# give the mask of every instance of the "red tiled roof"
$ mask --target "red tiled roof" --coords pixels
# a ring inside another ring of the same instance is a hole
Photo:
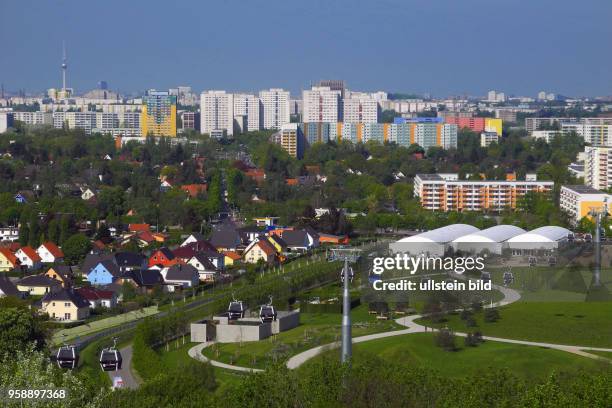
[[[141,224],[129,224],[128,229],[133,232],[140,231],[150,231],[150,225],[148,224],[143,224],[145,223]]]
[[[15,266],[19,264],[17,257],[7,248],[0,248],[0,254],[1,254],[10,262]]]
[[[207,185],[205,184],[189,184],[187,185],[183,185],[179,188],[184,191],[187,192],[190,197],[195,198],[199,193],[207,191]]]
[[[224,251],[223,254],[231,259],[236,260],[242,259],[241,258],[241,256],[237,253],[233,251]]]
[[[101,299],[112,299],[114,295],[114,292],[109,290],[102,290],[89,287],[83,287],[75,290],[76,292],[84,298],[91,301]]]
[[[260,240],[255,244],[258,245],[268,256],[276,254],[276,250],[275,249],[268,241],[264,240]]]
[[[62,258],[64,257],[64,253],[62,251],[57,245],[52,242],[49,241],[42,244],[55,258]]]
[[[286,184],[291,186],[295,186],[299,184],[298,179],[294,178],[287,178],[286,180]]]
[[[34,249],[29,246],[26,246],[19,249],[28,257],[28,258],[34,262],[38,262],[42,260],[41,259],[40,257]]]

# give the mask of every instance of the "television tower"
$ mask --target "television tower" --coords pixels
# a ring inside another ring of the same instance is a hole
[[[63,57],[61,66],[62,70],[62,87],[63,95],[65,95],[66,89],[66,81],[67,65],[67,61],[66,50],[65,41],[63,41]]]

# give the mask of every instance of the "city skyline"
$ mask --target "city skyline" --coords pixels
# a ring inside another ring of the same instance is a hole
[[[7,91],[41,92],[49,88],[61,88],[62,41],[66,41],[68,60],[68,86],[81,93],[95,87],[99,80],[108,81],[112,89],[130,93],[152,88],[165,89],[182,85],[192,86],[194,90],[223,89],[234,91],[253,91],[270,88],[288,88],[294,98],[318,80],[327,78],[344,79],[350,89],[414,93],[430,93],[438,97],[467,94],[477,96],[494,89],[517,95],[533,96],[541,90],[572,96],[603,96],[612,94],[606,74],[612,66],[612,57],[600,52],[612,31],[605,18],[612,10],[612,5],[600,2],[583,4],[578,10],[569,2],[540,1],[530,5],[497,4],[476,0],[456,4],[447,1],[435,3],[386,1],[348,8],[347,2],[295,4],[268,2],[264,4],[205,4],[182,2],[168,9],[156,3],[122,5],[119,9],[108,4],[31,3],[3,3],[0,7],[0,35],[10,44],[20,43],[21,47],[8,47],[0,64],[0,81]],[[565,59],[563,49],[575,50],[575,58]],[[493,21],[502,21],[507,24],[490,27]],[[442,23],[445,30],[434,29]]]

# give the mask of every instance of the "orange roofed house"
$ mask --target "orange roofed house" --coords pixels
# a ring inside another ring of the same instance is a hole
[[[64,257],[64,253],[62,251],[57,245],[49,241],[42,244],[38,247],[36,251],[43,263],[49,263],[62,262]]]
[[[186,192],[190,198],[196,198],[198,195],[207,191],[207,185],[205,184],[186,184],[188,185],[183,185],[180,187],[182,191]]]
[[[256,240],[250,243],[244,251],[243,255],[245,262],[254,264],[259,262],[261,260],[269,264],[275,264],[277,261],[277,254],[276,250],[272,244],[264,239]]]
[[[0,248],[0,271],[4,272],[12,270],[19,266],[19,261],[17,257],[7,248]]]
[[[165,267],[168,267],[179,263],[179,260],[169,248],[163,247],[155,251],[151,256],[148,263],[149,267],[157,265],[161,265]]]

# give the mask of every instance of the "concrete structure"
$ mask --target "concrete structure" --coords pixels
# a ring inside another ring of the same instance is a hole
[[[525,233],[526,231],[516,226],[510,225],[499,225],[459,237],[452,241],[452,247],[457,251],[479,254],[485,252],[501,255],[503,249],[507,246],[506,241],[514,237]]]
[[[341,105],[342,101],[341,97],[342,91],[338,90],[333,90],[329,87],[312,87],[312,90],[303,90],[303,122],[326,122],[333,123],[342,122],[342,112]]]
[[[495,132],[482,132],[480,136],[481,136],[481,142],[480,140],[481,147],[487,147],[492,143],[498,143],[499,141],[500,136]]]
[[[499,211],[516,208],[518,200],[528,192],[548,193],[552,190],[554,183],[550,181],[522,181],[518,180],[508,181],[478,180],[459,180],[458,174],[417,174],[414,180],[414,195],[420,198],[421,205],[427,210],[454,211],[482,211],[486,210]]]
[[[605,190],[612,187],[612,147],[599,147],[585,146],[584,177],[584,183],[593,188],[599,190]]]
[[[283,124],[280,131],[273,135],[273,141],[277,143],[293,157],[301,159],[303,156],[305,142],[301,127],[294,123]]]
[[[570,216],[575,226],[583,217],[590,217],[591,210],[604,210],[604,213],[608,212],[608,207],[612,202],[612,196],[589,186],[581,185],[565,185],[561,187],[560,196],[560,208]]]
[[[200,130],[202,134],[216,135],[233,136],[234,124],[234,108],[233,95],[229,94],[224,91],[218,91],[211,90],[202,93],[200,97],[200,117],[201,121]]]
[[[346,123],[364,123],[363,124],[378,123],[380,110],[379,104],[377,100],[369,97],[370,96],[355,96],[343,99],[343,122]]]
[[[0,134],[4,133],[10,128],[14,126],[14,116],[12,112],[0,112]]]
[[[260,130],[261,126],[260,115],[260,99],[254,95],[246,94],[233,94],[234,112],[234,126],[236,130],[240,129],[240,133]],[[241,123],[241,121],[245,121],[247,123]]]
[[[44,112],[39,111],[35,112],[13,112],[14,120],[22,122],[27,125],[48,125],[53,126],[54,122],[52,112]]]
[[[561,134],[561,131],[557,130],[536,130],[531,132],[531,137],[544,140],[546,143],[550,143],[554,138],[555,137]]]
[[[227,315],[214,316],[211,320],[205,320],[191,324],[191,342],[198,342],[215,341],[221,343],[236,343],[262,340],[271,336],[298,326],[300,313],[299,311],[279,311],[277,317],[276,321],[263,323],[259,318],[243,318],[236,320],[229,320]]]
[[[185,111],[180,114],[181,120],[181,131],[191,130],[200,131],[200,113],[198,112]]]
[[[561,133],[575,133],[583,138],[585,142],[595,146],[612,146],[612,118],[584,118],[577,122],[561,122]]]
[[[177,113],[176,109],[177,97],[174,95],[170,95],[168,91],[162,91],[150,90],[142,100],[141,125],[141,131],[143,136],[170,137],[176,137],[177,132],[176,125]]]
[[[451,115],[446,115],[444,119],[446,123],[456,125],[460,128],[467,128],[475,132],[481,132],[485,131],[490,132],[496,132],[500,137],[502,134],[503,123],[501,119],[497,118],[471,117],[459,117]]]
[[[264,129],[280,129],[285,124],[290,123],[290,92],[283,89],[277,88],[272,88],[268,90],[263,90],[259,92],[259,96],[261,109],[261,126]]]
[[[575,120],[575,118],[565,117],[544,117],[546,118],[538,117],[532,117],[530,118],[525,118],[525,128],[529,134],[537,130],[541,130],[542,127],[558,127],[560,130],[560,122],[567,122]]]
[[[480,230],[473,226],[465,224],[453,224],[412,236],[403,238],[393,243],[389,244],[389,248],[392,253],[405,253],[413,255],[442,256],[451,245],[452,241],[460,237],[477,232]]]

